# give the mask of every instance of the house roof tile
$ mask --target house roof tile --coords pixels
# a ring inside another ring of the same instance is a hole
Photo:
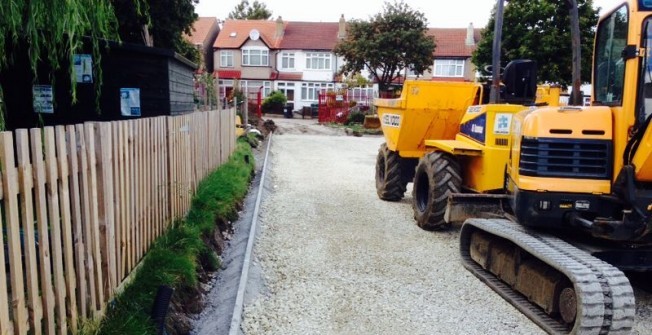
[[[194,45],[201,44],[205,42],[214,26],[218,25],[217,19],[214,17],[199,17],[193,24],[191,35],[184,34],[184,38]]]
[[[280,44],[280,49],[326,50],[332,50],[338,42],[337,36],[339,27],[339,23],[335,22],[288,22],[285,31],[283,39]]]
[[[240,48],[249,38],[249,33],[254,29],[258,30],[260,34],[260,39],[270,48],[277,48],[280,43],[280,39],[276,37],[276,21],[260,20],[226,20],[214,44],[214,48],[222,48],[231,49]],[[287,27],[287,21],[283,24]]]
[[[481,29],[474,29],[474,38],[475,44],[472,46],[466,45],[466,40],[467,28],[430,28],[427,34],[434,37],[436,44],[435,52],[433,53],[434,57],[471,57],[473,51],[477,48],[477,44],[481,37]]]

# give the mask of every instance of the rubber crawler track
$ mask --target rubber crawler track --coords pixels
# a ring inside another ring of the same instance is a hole
[[[463,265],[470,271],[547,332],[553,334],[629,334],[634,323],[635,307],[634,294],[628,279],[621,271],[607,263],[602,261],[554,236],[537,232],[532,234],[524,227],[504,219],[468,219],[462,228],[460,239],[460,248]],[[470,254],[470,234],[477,229],[508,240],[566,276],[574,286],[577,297],[578,311],[575,323],[570,330],[548,315],[537,306],[532,304],[523,296],[472,260]]]

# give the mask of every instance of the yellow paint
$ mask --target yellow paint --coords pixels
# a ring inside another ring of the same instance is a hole
[[[561,90],[560,86],[552,85],[538,85],[536,93],[536,104],[540,105],[544,104],[548,106],[560,106],[559,100],[560,101]]]
[[[239,137],[245,134],[245,131],[244,126],[242,123],[241,117],[238,115],[236,115],[236,125],[235,123],[236,131],[236,136]]]
[[[459,122],[467,108],[478,101],[481,90],[481,84],[472,83],[418,81],[408,80],[404,85],[400,98],[396,99],[375,99],[374,103],[381,122],[381,126],[389,149],[397,152],[403,157],[422,157],[426,152],[425,139],[454,139],[459,127]]]
[[[520,190],[581,193],[597,193],[608,194],[611,190],[611,182],[607,180],[595,180],[564,178],[538,177],[522,176],[519,172],[521,148],[521,141],[522,137],[537,138],[578,139],[585,140],[612,140],[613,136],[612,129],[612,116],[610,108],[606,107],[594,106],[596,107],[546,107],[522,111],[514,116],[512,128],[512,138],[513,142],[511,159],[508,169],[508,174]]]

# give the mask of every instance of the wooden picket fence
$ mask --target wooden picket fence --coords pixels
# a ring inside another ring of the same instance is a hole
[[[59,334],[76,333],[79,321],[102,316],[106,305],[118,287],[142,259],[152,243],[174,220],[185,215],[190,207],[192,196],[200,180],[227,160],[235,148],[235,110],[191,113],[183,116],[146,118],[126,121],[100,122],[5,132],[0,132],[0,229],[0,258],[5,262],[5,271],[0,271],[0,334]]]

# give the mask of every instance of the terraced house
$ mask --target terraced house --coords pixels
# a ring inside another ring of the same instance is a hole
[[[225,20],[214,45],[214,54],[215,76],[219,79],[220,98],[228,97],[236,86],[249,94],[260,92],[263,97],[267,95],[273,90],[279,90],[285,93],[294,110],[317,103],[319,92],[341,87],[337,74],[344,61],[342,57],[337,57],[332,51],[338,42],[346,37],[346,22],[343,14],[337,22],[305,22],[283,21],[281,17],[275,20]],[[433,69],[418,78],[425,80],[447,80],[474,81],[475,71],[470,62],[470,57],[480,36],[480,29],[469,28],[449,29],[430,29],[428,33],[436,39],[437,47],[433,55]],[[366,96],[374,96],[373,88],[369,88],[360,94]],[[408,71],[407,78],[417,77]]]

